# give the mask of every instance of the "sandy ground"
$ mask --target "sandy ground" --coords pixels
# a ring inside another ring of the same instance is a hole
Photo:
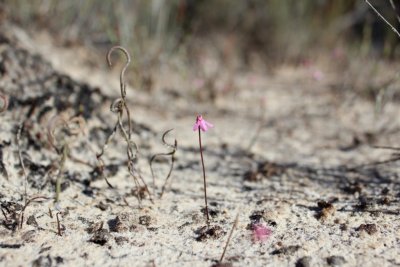
[[[400,239],[398,162],[383,164],[369,164],[391,158],[391,151],[376,149],[372,145],[397,145],[400,127],[397,103],[388,103],[380,114],[376,116],[374,103],[356,94],[349,88],[337,88],[338,77],[328,71],[321,81],[313,79],[310,71],[301,68],[281,67],[273,73],[239,72],[233,76],[234,89],[221,92],[215,101],[199,101],[190,89],[192,83],[178,73],[162,68],[157,73],[154,89],[149,93],[128,86],[127,99],[133,122],[133,139],[140,149],[136,166],[154,193],[148,161],[152,155],[170,151],[160,141],[164,131],[175,128],[166,139],[171,144],[176,137],[178,147],[171,183],[163,197],[158,198],[169,167],[169,158],[162,159],[153,164],[157,181],[153,204],[146,195],[139,207],[134,181],[127,171],[126,146],[121,134],[117,134],[105,152],[104,160],[107,177],[114,188],[109,188],[96,169],[96,156],[118,118],[109,111],[109,106],[119,95],[118,67],[109,71],[106,66],[87,65],[87,52],[84,48],[70,49],[57,47],[43,37],[33,41],[20,32],[20,37],[1,43],[1,50],[7,71],[1,75],[1,92],[10,96],[10,108],[1,115],[2,122],[0,126],[2,168],[0,200],[3,213],[0,228],[0,266],[210,266],[218,262],[237,213],[239,220],[223,261],[236,266],[399,266]],[[62,111],[72,114],[83,114],[86,121],[86,134],[73,139],[70,145],[71,155],[87,163],[83,164],[67,158],[63,174],[63,187],[60,203],[53,204],[55,182],[59,169],[61,156],[47,142],[47,127],[49,119]],[[207,176],[211,227],[207,228],[202,210],[204,206],[203,185],[197,135],[191,128],[199,112],[216,127],[202,135]],[[19,160],[16,138],[18,125],[22,120],[24,125],[20,143],[28,177],[27,197],[44,196],[51,199],[31,203],[25,209],[22,230],[18,225],[24,202],[24,177]],[[270,228],[273,234],[264,242],[254,242],[251,227],[260,223]],[[62,236],[58,235],[56,213],[60,219]],[[43,59],[34,58],[35,53],[41,54]],[[37,100],[46,95],[41,103]]]

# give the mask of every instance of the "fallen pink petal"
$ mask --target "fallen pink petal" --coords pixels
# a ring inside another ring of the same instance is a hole
[[[193,131],[197,131],[199,128],[204,132],[206,132],[209,128],[213,128],[214,126],[214,125],[203,119],[202,115],[198,115],[196,119],[196,121],[193,127]]]
[[[264,242],[268,240],[268,239],[272,234],[272,230],[268,227],[262,224],[255,224],[257,225],[253,225],[253,240],[256,242]]]

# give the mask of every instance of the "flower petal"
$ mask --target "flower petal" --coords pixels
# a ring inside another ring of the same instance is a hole
[[[213,128],[214,126],[214,125],[204,120],[204,123],[208,126],[206,127]]]
[[[204,120],[203,119],[200,123],[200,127],[202,130],[202,131],[206,132],[208,129],[208,127]]]

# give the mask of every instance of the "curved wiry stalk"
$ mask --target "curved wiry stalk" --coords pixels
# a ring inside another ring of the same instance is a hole
[[[154,160],[159,156],[171,156],[171,162],[169,171],[165,179],[165,181],[162,187],[162,188],[160,196],[161,199],[165,191],[168,181],[171,176],[173,170],[175,159],[175,153],[177,149],[178,144],[176,139],[174,140],[174,144],[172,145],[167,143],[165,140],[166,135],[174,129],[170,129],[165,132],[164,133],[162,137],[162,141],[164,145],[172,149],[172,151],[168,153],[159,153],[152,156],[149,163],[153,181],[153,185],[154,195],[155,193],[156,188],[155,181],[155,177],[152,165]]]
[[[126,101],[126,90],[125,73],[131,61],[130,55],[126,49],[121,46],[114,46],[108,51],[107,56],[107,61],[109,66],[112,66],[111,55],[114,51],[119,50],[125,55],[126,59],[126,64],[122,69],[120,73],[120,93],[121,97],[115,100],[112,104],[110,108],[112,112],[117,114],[117,121],[114,127],[113,131],[107,139],[100,152],[100,153],[96,155],[98,160],[100,164],[99,168],[101,173],[103,173],[104,167],[104,161],[101,159],[110,141],[115,135],[116,131],[119,129],[126,143],[127,147],[128,169],[129,172],[134,179],[135,185],[140,192],[140,180],[149,196],[150,201],[153,203],[153,200],[150,192],[144,180],[139,171],[137,171],[134,165],[134,162],[137,157],[138,152],[138,148],[136,144],[131,140],[132,130],[131,116]],[[128,129],[126,130],[123,124],[122,119],[125,110],[128,122]],[[137,197],[140,205],[141,202],[141,197],[139,193]],[[111,187],[113,186],[108,182],[106,177],[103,175],[108,185]],[[137,151],[134,153],[133,151]]]

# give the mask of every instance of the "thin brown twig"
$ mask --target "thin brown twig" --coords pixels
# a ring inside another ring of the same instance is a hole
[[[126,49],[121,46],[113,46],[107,54],[107,61],[110,67],[112,66],[111,55],[115,50],[119,50],[123,52],[126,58],[126,63],[120,73],[120,90],[121,98],[116,99],[112,104],[110,108],[112,112],[117,114],[118,119],[114,127],[113,131],[107,139],[105,143],[102,148],[100,153],[96,155],[99,163],[99,168],[108,185],[112,187],[108,181],[103,173],[104,169],[104,161],[101,159],[107,146],[117,131],[119,129],[127,145],[128,168],[129,172],[133,178],[139,193],[140,191],[140,182],[143,184],[145,189],[149,196],[150,201],[153,203],[153,199],[146,183],[141,175],[139,171],[137,171],[134,165],[134,162],[137,157],[138,152],[138,148],[136,144],[131,140],[132,130],[132,125],[130,112],[127,105],[126,100],[126,92],[125,73],[130,63],[131,59],[129,54]],[[128,130],[125,130],[122,120],[124,110],[126,114],[128,122]],[[137,196],[140,206],[141,200],[140,192]],[[135,146],[135,154],[133,151]]]
[[[57,212],[56,215],[57,225],[58,235],[61,236],[62,236],[61,226],[60,223],[59,216],[60,212]]]
[[[175,159],[175,155],[177,148],[178,144],[176,139],[174,140],[174,144],[172,145],[167,143],[165,140],[166,135],[174,129],[170,129],[165,132],[164,133],[162,137],[162,141],[164,145],[172,149],[173,150],[167,153],[159,153],[152,156],[149,163],[153,181],[153,188],[154,192],[153,194],[155,195],[156,186],[155,183],[155,176],[152,165],[154,160],[158,157],[161,156],[171,156],[171,162],[169,171],[165,179],[165,181],[162,187],[160,198],[161,199],[165,191],[166,187],[168,181],[171,176],[173,170]]]
[[[18,151],[18,155],[24,178],[24,192],[25,206],[27,202],[27,187],[28,177],[27,173],[23,159],[22,155],[21,148],[20,144],[21,134],[24,124],[24,122],[21,122],[18,128],[16,140],[17,144]]]
[[[224,257],[226,252],[232,236],[234,231],[237,226],[238,222],[239,214],[238,212],[235,218],[235,220],[232,227],[227,240],[223,251],[219,261],[219,263],[222,263]]]

